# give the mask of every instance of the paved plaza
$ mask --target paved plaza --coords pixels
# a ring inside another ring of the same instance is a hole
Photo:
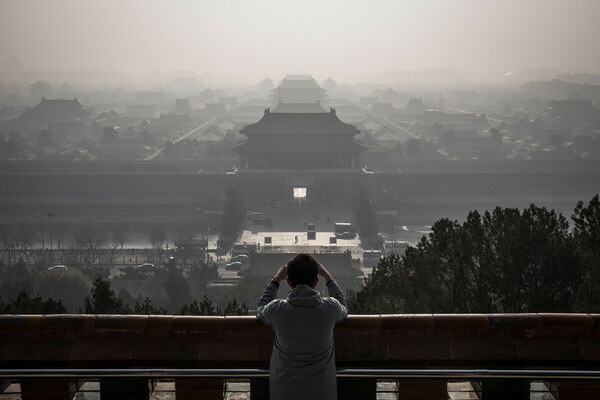
[[[258,242],[262,247],[265,243],[265,237],[271,237],[271,246],[281,251],[306,252],[321,251],[330,246],[330,238],[335,236],[335,222],[352,222],[352,215],[347,205],[330,205],[322,206],[290,205],[283,207],[261,204],[247,207],[252,212],[261,212],[264,218],[270,218],[271,224],[256,224],[247,219],[245,228],[239,242]],[[353,239],[337,239],[337,247],[342,250],[348,249],[356,253],[359,249],[360,239],[357,237]],[[307,233],[309,224],[315,224],[316,238],[309,240]]]

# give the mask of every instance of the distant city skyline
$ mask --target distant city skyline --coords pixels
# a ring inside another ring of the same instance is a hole
[[[99,2],[85,2],[73,0],[0,0],[0,64],[5,64],[15,57],[27,70],[96,70],[144,73],[184,70],[207,75],[219,81],[255,83],[267,76],[277,80],[290,73],[309,73],[321,79],[331,76],[339,80],[353,82],[393,79],[395,71],[404,71],[447,68],[475,73],[504,72],[532,69],[600,73],[600,54],[596,48],[595,38],[600,37],[600,25],[596,21],[600,11],[600,2],[595,0],[531,0],[526,2],[514,0],[492,1],[469,0],[420,2],[414,1],[301,1],[185,1],[170,2],[159,0],[142,2],[106,0]]]

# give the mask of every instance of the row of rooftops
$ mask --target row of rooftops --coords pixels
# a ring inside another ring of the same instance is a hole
[[[265,109],[262,119],[256,123],[244,126],[239,132],[247,136],[300,136],[358,136],[360,132],[355,126],[340,121],[332,107],[329,112],[321,105],[318,95],[316,101],[292,103],[281,101],[272,109]],[[343,115],[344,120],[359,124],[363,128],[370,130],[373,138],[380,144],[393,147],[402,139],[410,139],[410,132],[403,128],[395,126],[389,121],[381,122],[400,109],[395,109],[392,103],[372,103],[372,114],[360,120],[348,119]],[[43,98],[41,103],[23,113],[21,118],[34,120],[46,118],[50,114],[62,121],[79,121],[88,117],[91,110],[78,102],[77,98],[66,100],[50,100]],[[482,117],[474,114],[449,114],[438,111],[423,110],[418,121],[424,124],[450,124],[450,130],[454,131],[456,137],[460,136],[457,132],[465,131],[463,126],[487,125],[487,121],[482,121]],[[553,101],[549,110],[555,114],[569,115],[587,113],[597,114],[599,110],[589,101],[567,100],[569,101]],[[289,75],[284,78],[279,87],[292,92],[297,91],[320,89],[314,79],[307,75]],[[153,129],[167,129],[177,125],[189,126],[192,122],[189,114],[186,121],[180,121],[185,115],[162,115],[150,124]],[[218,141],[223,139],[224,135],[221,131],[205,136],[205,140]],[[373,129],[367,126],[370,122],[366,120],[374,115],[382,118]],[[422,102],[412,98],[408,106],[424,107]],[[237,130],[249,120],[232,123]],[[189,102],[179,100],[176,105],[189,107]],[[345,149],[360,151],[356,144],[351,148]],[[485,140],[481,138],[475,146],[480,146]],[[345,111],[343,103],[340,107]],[[295,151],[301,151],[299,146]],[[286,151],[285,145],[281,150]]]
[[[382,171],[378,173],[407,174],[490,174],[523,174],[528,173],[551,174],[563,173],[568,174],[595,174],[600,173],[600,160],[590,159],[569,159],[565,160],[398,160],[392,163],[393,170]],[[0,173],[5,174],[63,174],[67,173],[78,174],[114,174],[120,169],[125,169],[127,174],[166,173],[187,174],[196,175],[200,169],[203,174],[210,174],[205,161],[145,161],[121,161],[117,162],[101,160],[97,161],[78,161],[76,170],[73,169],[73,163],[69,161],[0,161]],[[273,174],[281,173],[305,175],[307,172],[297,172],[293,170],[272,170]],[[173,172],[174,165],[181,167]],[[343,171],[343,173],[357,173],[352,171]],[[250,174],[254,171],[243,171]],[[256,171],[262,173],[267,171]]]
[[[32,108],[24,110],[21,118],[51,118],[58,120],[83,118],[87,118],[92,110],[82,105],[76,97],[72,99],[49,99],[43,98],[39,104]],[[320,98],[310,102],[299,102],[295,103],[279,100],[275,108],[270,112],[277,113],[326,113],[327,111],[321,104]],[[596,108],[588,99],[580,101],[552,101],[549,109],[553,114],[584,113],[600,113],[600,109]],[[470,122],[479,117],[474,114],[451,114],[430,110],[423,110],[421,118],[424,122]],[[127,111],[147,118],[153,110],[152,106],[136,105],[129,105]],[[374,103],[372,112],[388,114],[400,111],[395,109],[391,103]],[[347,107],[343,105],[339,105],[344,111]],[[264,109],[264,107],[257,106],[258,109]]]

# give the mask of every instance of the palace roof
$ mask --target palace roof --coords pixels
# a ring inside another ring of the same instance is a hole
[[[324,113],[328,112],[320,105],[320,102],[306,103],[285,103],[280,101],[279,103],[272,112],[275,113]]]
[[[301,153],[359,153],[367,150],[366,147],[351,140],[343,142],[328,143],[314,137],[312,141],[305,140],[289,142],[278,141],[268,142],[262,141],[258,142],[249,140],[233,148],[234,151],[241,153],[276,153],[280,154]]]
[[[249,137],[252,136],[268,136],[272,135],[299,136],[304,136],[308,135],[321,136],[337,135],[352,136],[359,134],[360,132],[354,125],[343,123],[337,116],[334,109],[327,113],[278,113],[270,112],[270,109],[266,109],[262,119],[255,123],[246,126],[239,132]]]
[[[276,89],[320,89],[320,87],[314,80],[311,76],[307,75],[287,75]]]
[[[27,118],[35,116],[44,116],[53,115],[60,116],[60,120],[62,120],[67,116],[71,118],[78,118],[85,117],[92,111],[78,102],[77,98],[71,99],[48,99],[42,98],[41,102],[33,108],[26,110],[24,110],[22,116]]]

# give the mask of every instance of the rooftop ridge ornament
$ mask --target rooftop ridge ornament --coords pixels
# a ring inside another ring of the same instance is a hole
[[[332,114],[336,114],[336,112],[335,108],[330,107],[330,111]]]
[[[265,115],[270,113],[270,108],[265,108],[264,113]]]

